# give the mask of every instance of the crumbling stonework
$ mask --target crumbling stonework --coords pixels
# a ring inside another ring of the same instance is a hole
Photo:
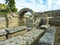
[[[28,8],[24,8],[22,9],[18,12],[19,16],[19,24],[20,26],[24,26],[25,24],[25,20],[24,22],[25,18],[24,20],[24,14],[28,12],[30,12],[32,15],[33,16],[34,14],[33,10],[32,10]]]
[[[31,12],[32,16],[34,14],[33,10],[32,10],[28,8],[25,8],[21,9],[18,13],[20,17],[23,17],[26,12]]]
[[[18,20],[19,22],[18,18],[18,15],[14,14],[13,13],[14,16],[12,18],[11,14],[7,14],[7,18],[8,24],[7,23],[9,29],[10,28],[17,27],[18,25]]]
[[[38,29],[33,29],[33,30],[26,33],[22,36],[20,36],[14,37],[4,41],[5,42],[0,44],[1,45],[35,45],[35,43],[39,36],[40,37],[41,37],[45,31],[40,29],[36,30]]]
[[[18,15],[15,14],[14,13],[12,18],[11,14],[6,14],[9,16],[4,17],[0,17],[0,29],[7,28],[11,28],[19,26],[18,25],[19,19]]]
[[[4,40],[8,39],[19,36],[23,36],[23,33],[24,35],[27,31],[25,26],[22,26],[18,27],[12,28],[0,29],[0,41],[4,41]]]

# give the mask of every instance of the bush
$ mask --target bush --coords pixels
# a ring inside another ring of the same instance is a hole
[[[16,8],[12,8],[11,11],[13,12],[17,12],[17,9]]]

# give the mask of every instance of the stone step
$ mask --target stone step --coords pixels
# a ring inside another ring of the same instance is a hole
[[[6,40],[6,36],[7,32],[6,33],[5,29],[0,29],[0,41]]]

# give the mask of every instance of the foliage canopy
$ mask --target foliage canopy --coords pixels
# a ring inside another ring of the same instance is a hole
[[[7,3],[8,9],[9,9],[13,12],[17,12],[17,9],[15,5],[15,0],[5,0],[6,5]]]

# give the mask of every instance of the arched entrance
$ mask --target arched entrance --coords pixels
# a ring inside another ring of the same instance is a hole
[[[19,12],[18,11],[19,17],[23,17],[25,13],[30,12],[33,16],[33,11],[31,9],[27,8],[25,8],[21,9]]]
[[[18,12],[19,16],[19,24],[20,26],[24,26],[25,24],[25,19],[24,21],[25,18],[24,17],[25,13],[30,12],[32,16],[34,15],[33,11],[31,9],[27,8],[24,8],[22,9]]]

